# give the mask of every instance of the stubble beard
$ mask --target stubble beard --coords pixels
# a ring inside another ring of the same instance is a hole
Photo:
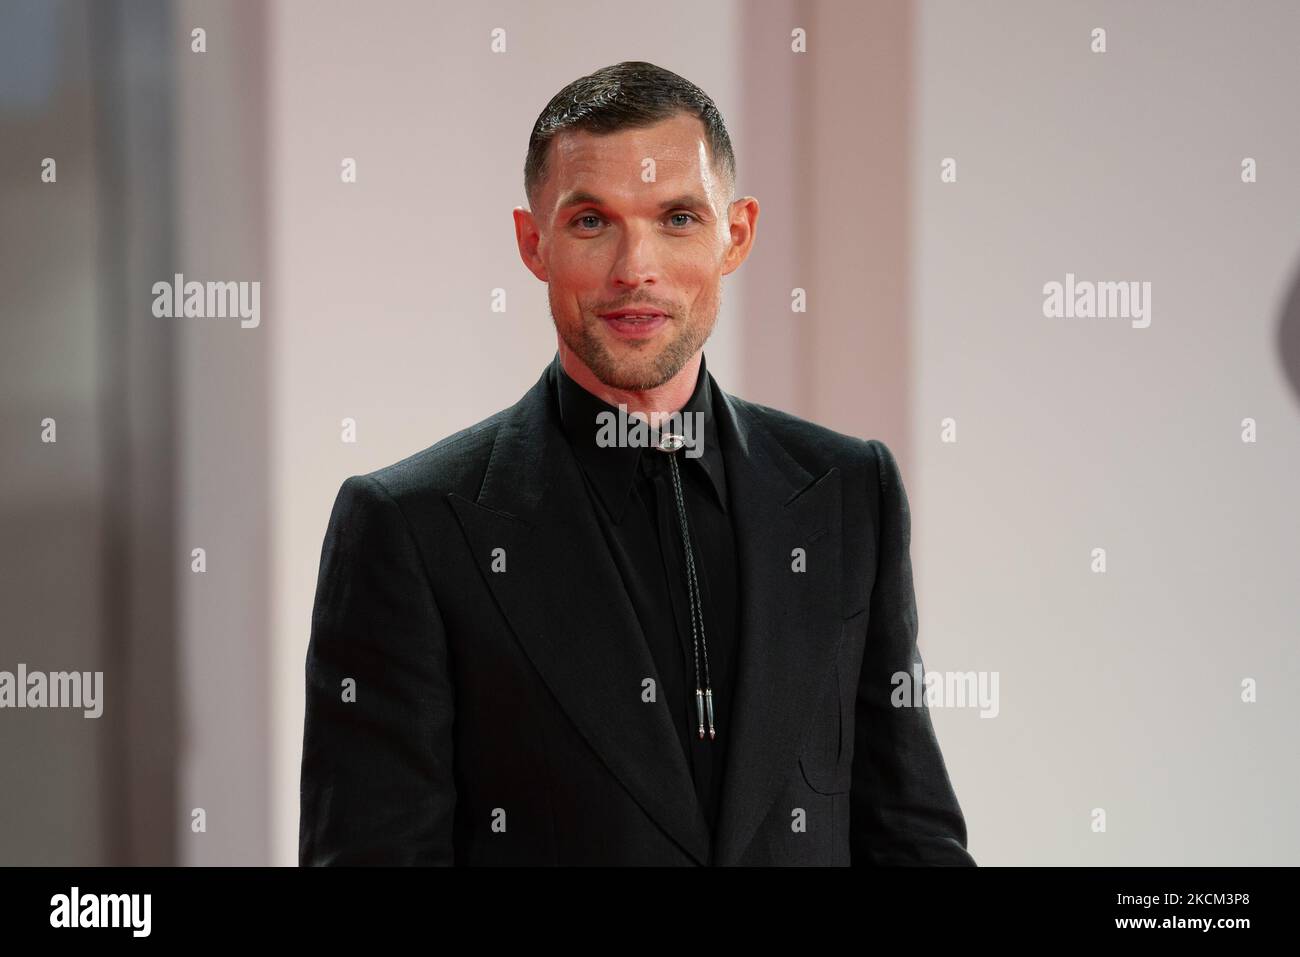
[[[566,347],[579,357],[591,372],[607,387],[624,391],[637,392],[658,388],[676,376],[708,339],[716,322],[716,313],[710,321],[686,322],[683,326],[670,317],[669,325],[676,330],[669,341],[653,352],[655,346],[648,342],[641,345],[629,344],[629,355],[620,359],[609,350],[602,338],[603,319],[583,314],[578,330],[566,328],[556,321],[552,307],[552,319]]]

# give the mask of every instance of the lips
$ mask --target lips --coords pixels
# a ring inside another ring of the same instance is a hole
[[[655,334],[668,320],[667,315],[656,310],[634,309],[619,310],[599,315],[610,330],[623,339],[636,339],[647,338]]]
[[[630,321],[634,321],[660,318],[664,316],[662,312],[654,310],[622,309],[600,315],[602,319],[620,319]]]

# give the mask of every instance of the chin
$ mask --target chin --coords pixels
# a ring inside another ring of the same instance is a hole
[[[646,369],[638,367],[621,366],[610,371],[604,376],[598,376],[606,386],[624,391],[639,392],[658,387],[663,381],[654,369]]]

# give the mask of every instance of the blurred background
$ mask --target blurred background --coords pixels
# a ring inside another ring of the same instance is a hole
[[[320,548],[333,498],[344,478],[386,465],[516,401],[537,378],[556,348],[543,286],[521,265],[512,230],[529,130],[549,98],[572,79],[623,59],[650,60],[698,83],[722,109],[738,156],[738,194],[758,197],[762,210],[751,260],[726,280],[721,319],[705,355],[724,390],[891,446],[910,496],[921,649],[928,670],[998,674],[999,714],[936,706],[936,728],[979,864],[1299,864],[1300,575],[1300,123],[1296,123],[1300,5],[1290,2],[777,2],[210,2],[2,0],[0,25],[0,669],[104,671],[104,711],[0,709],[0,864],[295,864],[305,655]],[[155,317],[152,285],[180,273],[188,280],[261,282],[260,323]],[[1078,280],[1151,282],[1150,322],[1044,317],[1044,285]],[[794,288],[807,290],[807,312],[791,312]],[[341,441],[342,419],[356,420],[356,442]],[[1106,549],[1106,573],[1093,571],[1093,548]]]

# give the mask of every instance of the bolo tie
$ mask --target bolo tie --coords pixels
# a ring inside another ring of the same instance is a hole
[[[702,609],[681,481],[678,451],[686,445],[684,436],[663,432],[654,446],[656,450],[667,454],[676,508],[685,554],[687,586],[690,611],[695,672],[695,695],[699,738],[704,740],[706,716],[710,741],[716,738],[712,692]]]

